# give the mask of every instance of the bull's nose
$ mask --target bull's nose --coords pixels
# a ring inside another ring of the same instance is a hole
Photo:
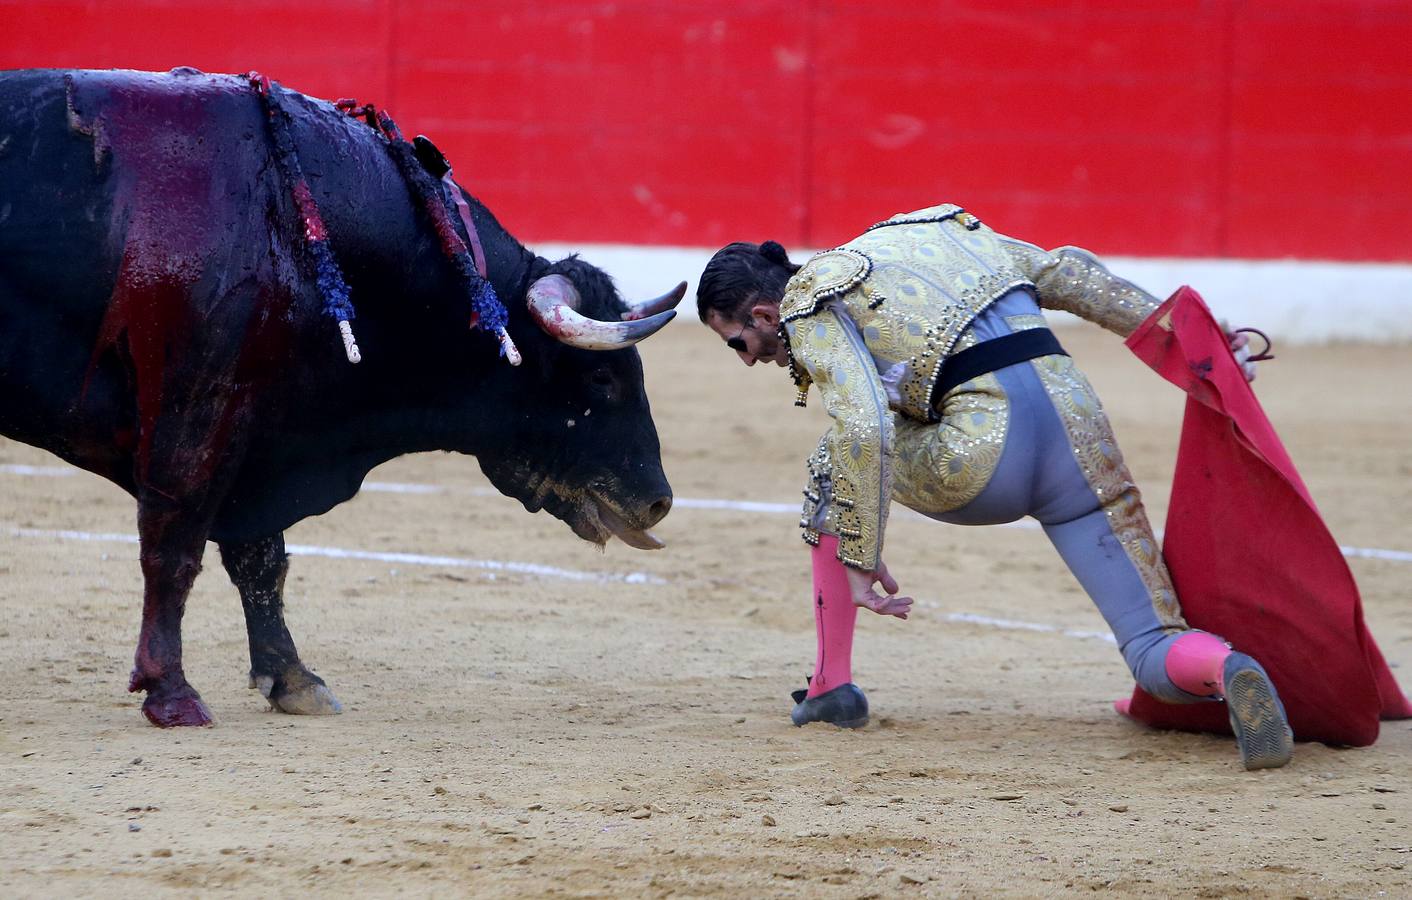
[[[655,524],[663,519],[668,513],[672,505],[672,497],[669,495],[661,498],[651,504],[647,511],[649,526]]]

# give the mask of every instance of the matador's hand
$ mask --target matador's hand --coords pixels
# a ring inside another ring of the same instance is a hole
[[[1256,376],[1255,362],[1273,358],[1269,351],[1269,341],[1262,332],[1257,332],[1266,342],[1265,349],[1258,354],[1253,353],[1249,345],[1249,337],[1246,331],[1255,331],[1254,329],[1231,329],[1223,318],[1219,324],[1229,343],[1230,348],[1247,382],[1252,382]]]
[[[880,559],[878,569],[873,572],[866,572],[850,567],[845,569],[852,599],[855,605],[869,609],[881,615],[891,615],[906,620],[913,602],[912,598],[895,596],[899,589],[899,585],[889,573],[885,564]],[[873,590],[874,583],[880,583],[889,596],[882,596]]]

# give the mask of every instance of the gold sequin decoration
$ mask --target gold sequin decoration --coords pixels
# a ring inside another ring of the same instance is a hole
[[[1114,275],[1090,253],[1080,248],[1068,246],[1047,252],[1032,244],[1006,237],[1000,243],[1014,262],[1037,286],[1039,303],[1043,308],[1065,310],[1126,338],[1162,303],[1157,298],[1128,281]]]
[[[897,417],[897,462],[894,475],[893,498],[908,507],[924,514],[946,513],[959,508],[975,499],[988,484],[998,466],[1009,424],[1009,402],[998,379],[992,374],[985,374],[955,388],[943,398],[940,422],[923,423],[904,416]]]
[[[894,416],[873,360],[861,336],[841,310],[828,306],[793,324],[791,335],[794,358],[817,386],[826,410],[834,422],[817,451],[819,471],[827,471],[832,499],[828,511],[829,530],[839,536],[839,558],[849,565],[870,571],[878,568],[895,464]],[[813,492],[823,495],[814,476]]]
[[[819,541],[819,522],[821,507],[831,496],[831,463],[829,457],[829,435],[825,434],[821,439],[816,449],[806,460],[806,465],[809,475],[809,481],[803,493],[805,499],[799,524],[804,531],[804,541],[816,547]],[[831,533],[833,529],[825,526]]]
[[[1065,427],[1077,462],[1090,487],[1098,498],[1110,526],[1148,591],[1154,611],[1165,629],[1178,630],[1186,628],[1175,591],[1144,509],[1138,489],[1132,480],[1116,442],[1108,419],[1095,393],[1084,376],[1067,356],[1051,355],[1032,361]]]
[[[1048,328],[1048,323],[1042,315],[1036,314],[1017,314],[1004,317],[1005,322],[1012,332],[1040,328]]]
[[[986,374],[952,389],[941,401],[940,423],[924,425],[901,415],[897,420],[898,463],[894,479],[893,499],[919,512],[930,515],[951,512],[973,501],[988,485],[998,465],[1008,431],[1010,414],[1008,398],[995,375]],[[1041,314],[1020,314],[1004,318],[1012,331],[1049,327]],[[962,334],[955,347],[958,351],[980,343],[970,329]]]

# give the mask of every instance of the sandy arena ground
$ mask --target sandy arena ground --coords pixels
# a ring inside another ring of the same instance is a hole
[[[1103,630],[1100,618],[1037,530],[950,527],[896,515],[886,558],[921,606],[908,622],[860,616],[855,676],[873,701],[874,722],[858,733],[788,724],[789,694],[812,668],[814,628],[807,596],[807,560],[791,512],[702,508],[701,498],[794,505],[824,413],[794,409],[784,372],[744,369],[693,321],[644,344],[649,387],[678,506],[658,530],[669,549],[646,554],[615,543],[602,554],[546,514],[532,516],[488,489],[473,460],[444,454],[402,458],[374,472],[374,481],[440,486],[438,493],[373,491],[288,533],[290,544],[526,563],[610,576],[602,580],[421,563],[297,556],[288,582],[289,622],[303,654],[348,707],[342,717],[310,719],[273,714],[245,682],[248,661],[239,602],[211,546],[186,615],[186,671],[219,720],[214,729],[161,731],[147,725],[126,686],[140,616],[136,544],[53,533],[134,534],[134,504],[122,492],[89,474],[21,474],[59,461],[26,445],[0,443],[0,895],[809,896],[1260,896],[1412,896],[1412,725],[1391,721],[1371,749],[1300,744],[1289,768],[1246,774],[1229,739],[1148,731],[1111,713],[1131,683],[1112,644],[1061,630]],[[1412,397],[1408,346],[1280,347],[1256,385],[1340,544],[1412,551]],[[1162,523],[1182,400],[1105,333],[1088,328],[1060,335],[1101,391],[1156,523]],[[1412,671],[1408,562],[1353,559],[1371,628],[1392,664]],[[1059,627],[1047,632],[948,618],[958,613]]]

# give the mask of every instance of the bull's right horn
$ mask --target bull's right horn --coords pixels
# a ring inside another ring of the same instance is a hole
[[[658,297],[649,300],[627,304],[627,309],[621,317],[625,321],[643,319],[656,313],[675,308],[684,297],[687,287],[687,282],[682,281],[672,290]]]
[[[544,331],[566,345],[589,350],[613,350],[628,347],[650,336],[668,323],[675,315],[675,310],[667,310],[640,320],[617,322],[607,322],[586,317],[576,310],[582,299],[571,281],[562,275],[551,274],[534,281],[527,292],[526,302],[531,315]]]

